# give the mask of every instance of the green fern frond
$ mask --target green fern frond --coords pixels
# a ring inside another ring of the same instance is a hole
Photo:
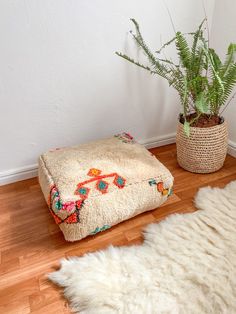
[[[222,79],[223,78],[219,75],[219,71],[218,73],[214,60],[214,59],[210,51],[210,50],[205,47],[203,47],[204,52],[207,59],[209,63],[212,73],[212,80],[217,80],[218,82],[222,93],[224,93],[224,85]]]
[[[222,66],[222,62],[220,58],[217,53],[216,53],[214,49],[210,48],[208,49],[211,56],[212,56],[212,60],[214,67],[214,68],[218,73],[221,70]]]
[[[188,70],[190,65],[191,55],[191,53],[186,40],[184,36],[180,33],[182,32],[177,32],[176,35],[176,42],[175,40],[176,46],[180,60],[181,63],[186,70]]]
[[[229,69],[230,65],[235,62],[236,45],[236,44],[230,43],[228,47],[226,58],[226,59],[222,67],[221,74],[222,72],[222,76],[226,75]]]
[[[114,53],[121,57],[130,62],[148,71],[152,73],[153,72],[150,67],[146,66],[142,64],[137,61],[136,61],[128,56],[119,52],[116,52]]]
[[[210,111],[209,103],[205,92],[200,92],[197,96],[195,103],[196,108],[196,112],[197,111],[202,114],[207,113]]]
[[[224,93],[222,93],[222,94],[219,101],[219,105],[224,105],[224,104],[230,95],[233,90],[234,87],[236,83],[236,62],[228,67],[227,73],[224,77],[223,81],[224,87]]]
[[[191,51],[191,55],[192,63],[194,63],[196,51],[197,49],[199,39],[202,37],[202,27],[204,23],[206,20],[207,19],[203,19],[203,20],[199,26],[196,32],[192,33],[189,34],[193,35],[193,42]]]
[[[134,23],[136,31],[136,34],[133,34],[132,30],[131,33],[135,41],[139,47],[141,47],[145,55],[148,57],[149,61],[155,70],[155,72],[164,78],[168,80],[168,74],[170,71],[167,67],[159,62],[155,57],[144,41],[139,28],[139,25],[134,18],[130,20]]]

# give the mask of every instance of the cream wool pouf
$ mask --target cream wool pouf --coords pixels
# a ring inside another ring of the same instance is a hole
[[[105,230],[118,223],[159,206],[165,201],[172,192],[173,178],[168,169],[162,164],[147,150],[142,146],[136,143],[129,134],[124,133],[107,139],[71,147],[58,149],[44,153],[39,159],[39,182],[51,213],[67,241],[74,241],[79,240],[89,235]]]

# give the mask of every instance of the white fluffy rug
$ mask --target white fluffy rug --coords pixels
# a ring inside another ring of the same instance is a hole
[[[88,254],[82,257],[61,260],[61,270],[48,275],[52,281],[65,288],[64,292],[76,313],[93,314],[121,313],[126,314],[165,314],[195,314],[236,314],[236,181],[229,184],[223,189],[209,187],[200,189],[195,199],[196,205],[200,210],[194,213],[182,215],[173,215],[158,224],[152,224],[147,227],[144,234],[144,243],[138,246],[124,247],[111,247],[99,252]]]

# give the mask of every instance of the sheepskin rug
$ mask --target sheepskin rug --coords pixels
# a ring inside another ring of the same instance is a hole
[[[159,224],[152,224],[147,227],[144,233],[144,243],[140,245],[127,247],[110,247],[105,250],[88,254],[82,257],[61,260],[61,269],[49,275],[50,280],[64,288],[64,295],[70,302],[75,313],[86,314],[106,314],[110,313],[133,314],[153,314],[166,313],[177,314],[199,314],[203,313],[212,314],[236,314],[236,181],[229,183],[224,189],[206,187],[199,190],[195,199],[195,203],[199,211],[190,214],[176,215],[170,216]]]

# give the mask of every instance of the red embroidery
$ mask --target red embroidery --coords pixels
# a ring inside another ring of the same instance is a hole
[[[118,188],[123,188],[125,185],[126,180],[122,177],[118,175],[116,175],[113,182]]]
[[[80,196],[80,199],[76,201],[70,201],[62,204],[57,186],[53,185],[50,190],[49,201],[49,205],[50,211],[57,225],[58,224],[65,223],[69,224],[76,223],[80,222],[79,216],[80,210],[83,206],[84,202],[88,197],[90,192],[90,188],[84,185],[90,184],[88,183],[96,182],[96,189],[103,194],[108,193],[109,183],[103,179],[110,178],[114,177],[113,183],[120,189],[125,186],[126,180],[122,177],[116,173],[113,173],[105,175],[101,175],[101,170],[93,168],[89,170],[88,175],[93,177],[92,178],[79,183],[74,193]],[[57,212],[61,212],[66,211],[71,214],[64,219],[60,218],[57,214]]]
[[[77,223],[78,221],[77,213],[74,213],[68,217],[64,220],[64,222],[72,224],[70,223]]]
[[[98,180],[96,184],[96,188],[103,194],[107,193],[108,187],[108,183],[106,181],[102,180]]]
[[[129,133],[123,132],[123,133],[115,135],[114,137],[118,138],[120,140],[125,143],[133,143],[135,142],[134,139]]]
[[[93,182],[97,181],[96,186],[97,189],[102,193],[107,193],[109,184],[105,181],[101,179],[107,178],[114,177],[113,183],[119,188],[123,188],[125,186],[126,180],[122,177],[116,173],[110,173],[112,174],[94,176],[93,178],[86,180],[82,182],[78,183],[77,187],[74,193],[81,196],[81,198],[85,199],[89,197],[88,196],[90,189],[84,186],[86,185]],[[101,171],[93,168],[89,170],[88,174],[90,174],[92,170],[95,170],[101,173]]]
[[[159,192],[163,192],[164,189],[163,182],[158,182],[157,185],[157,189]]]
[[[76,195],[80,195],[81,199],[83,199],[83,200],[87,198],[89,193],[90,189],[86,187],[78,187],[78,188],[75,192]]]
[[[80,210],[82,207],[84,202],[83,199],[76,201],[71,201],[64,203],[61,202],[59,192],[56,186],[54,184],[51,188],[49,198],[49,205],[50,211],[56,223],[56,224],[60,224],[64,222],[67,223],[71,224],[72,223],[76,223],[80,222],[79,216]],[[61,212],[63,211],[72,212],[71,214],[64,219],[60,218],[54,210]]]

